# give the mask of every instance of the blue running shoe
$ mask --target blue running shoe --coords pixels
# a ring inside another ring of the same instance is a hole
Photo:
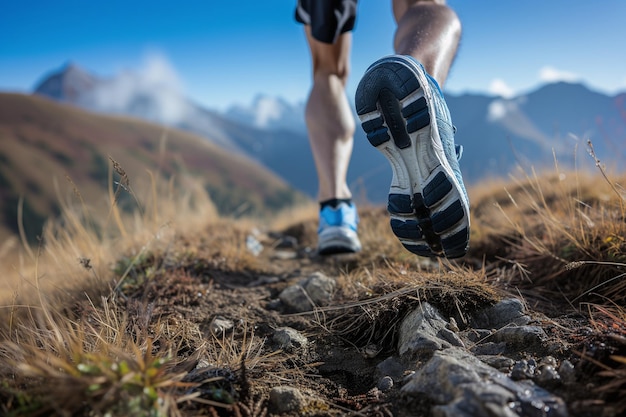
[[[388,201],[388,208],[392,230],[406,248],[417,255],[456,258],[465,255],[469,246],[470,216],[468,198],[459,167],[457,153],[461,149],[454,144],[454,132],[449,111],[437,82],[426,72],[421,64],[409,56],[394,55],[380,59],[368,68],[358,86],[355,99],[356,109],[368,139],[390,162],[393,172]]]
[[[320,212],[320,217],[318,233],[318,253],[321,255],[326,255],[342,253],[352,253],[361,251],[361,244],[357,235],[357,226],[359,219],[355,205],[342,202],[335,208],[326,205]]]

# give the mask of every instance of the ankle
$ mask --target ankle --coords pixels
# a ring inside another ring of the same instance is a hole
[[[325,206],[329,206],[333,208],[337,208],[341,203],[345,203],[349,205],[353,204],[352,203],[352,199],[350,198],[345,198],[341,199],[337,198],[334,198],[326,200],[320,202],[320,209],[327,207]]]

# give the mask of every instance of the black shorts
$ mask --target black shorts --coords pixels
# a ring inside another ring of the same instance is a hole
[[[311,27],[312,36],[318,41],[331,44],[335,42],[341,33],[353,30],[356,16],[357,0],[299,0],[295,12],[295,20]]]

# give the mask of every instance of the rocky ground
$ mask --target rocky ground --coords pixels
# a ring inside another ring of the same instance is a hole
[[[203,243],[188,243],[196,251],[193,256],[147,257],[134,266],[119,289],[121,303],[139,327],[145,327],[155,334],[157,346],[168,338],[162,329],[171,328],[170,345],[174,341],[187,382],[205,381],[193,392],[206,402],[189,401],[180,405],[183,415],[312,416],[497,416],[604,417],[624,415],[626,409],[618,387],[625,379],[607,377],[607,360],[626,354],[626,328],[606,314],[596,314],[593,319],[558,300],[524,293],[501,282],[507,272],[474,267],[482,260],[471,256],[456,265],[409,257],[404,262],[356,254],[320,258],[312,249],[314,225],[308,224],[277,231],[242,230],[242,253],[225,255],[215,250],[201,254]]]
[[[188,207],[160,221],[133,222],[138,231],[104,239],[87,227],[66,232],[81,221],[71,218],[43,237],[41,266],[22,276],[22,289],[0,309],[0,414],[9,416],[134,417],[225,416],[246,417],[279,416],[614,417],[626,415],[626,197],[621,186],[626,178],[611,179],[603,170],[599,177],[571,173],[527,177],[507,183],[484,184],[472,192],[472,230],[469,254],[455,261],[420,258],[408,253],[391,233],[385,208],[359,206],[359,234],[364,250],[358,254],[321,257],[316,254],[317,207],[280,215],[271,221],[208,217],[203,203],[198,212]]]

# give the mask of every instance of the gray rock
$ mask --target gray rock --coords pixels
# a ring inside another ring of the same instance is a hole
[[[507,349],[507,344],[504,342],[497,343],[491,342],[485,342],[487,343],[482,343],[475,346],[471,348],[471,352],[476,355],[489,355],[493,356],[497,355],[501,355],[505,353]]]
[[[380,391],[385,392],[389,390],[393,387],[394,383],[393,379],[389,376],[383,376],[379,381],[377,385],[377,387]]]
[[[479,343],[483,342],[489,338],[493,332],[491,330],[483,329],[469,329],[461,333],[468,339],[468,340],[475,343]]]
[[[331,298],[336,286],[336,281],[333,279],[320,272],[316,272],[307,278],[303,283],[303,287],[312,301],[319,306],[327,305],[331,299]]]
[[[287,287],[280,293],[279,297],[282,302],[290,308],[298,312],[312,311],[317,306],[327,305],[331,298],[335,288],[336,284],[335,280],[327,276],[320,272],[316,272],[298,283],[298,284]]]
[[[280,414],[283,413],[291,413],[301,411],[306,405],[306,400],[302,393],[297,388],[286,386],[273,387],[270,393],[270,405],[273,411]]]
[[[509,347],[528,348],[541,346],[548,338],[543,329],[538,326],[514,326],[510,327],[505,327],[500,329],[491,336],[489,340],[497,343],[502,342],[506,343]]]
[[[475,328],[490,329],[499,329],[508,325],[525,326],[531,321],[530,317],[526,314],[523,303],[519,299],[512,298],[503,300],[497,304],[481,311],[476,314],[470,322],[470,326]]]
[[[295,329],[288,327],[283,327],[276,329],[272,337],[272,339],[281,349],[286,350],[290,350],[296,348],[303,348],[307,346],[308,342],[307,338]]]
[[[450,342],[440,336],[444,333],[453,340],[458,339],[457,335],[446,328],[447,322],[433,306],[426,302],[419,305],[421,306],[408,314],[402,321],[399,327],[398,340],[398,351],[400,355],[428,354],[434,351],[453,346]]]
[[[496,355],[485,355],[478,357],[481,361],[494,368],[501,372],[508,373],[515,364],[515,360],[504,356]]]
[[[536,364],[533,359],[529,361],[524,359],[515,363],[511,371],[511,376],[514,380],[531,379],[535,376]]]
[[[271,310],[280,310],[282,305],[282,303],[280,299],[271,299],[266,305],[266,309]]]
[[[397,358],[393,357],[389,357],[383,361],[378,364],[376,368],[376,374],[380,377],[389,376],[396,380],[400,380],[402,377],[406,369],[405,365],[400,362]]]
[[[282,303],[288,307],[298,312],[312,311],[313,305],[311,302],[304,289],[300,284],[295,284],[297,285],[292,285],[286,288],[279,294],[279,298]]]
[[[464,343],[463,342],[457,334],[453,331],[448,329],[449,328],[445,328],[440,330],[437,334],[437,336],[451,344],[453,346],[461,347],[465,347]],[[446,326],[450,325],[446,322]]]
[[[556,359],[552,356],[544,356],[546,357],[542,358],[539,364],[539,366],[551,366],[555,368],[557,367],[558,363]]]
[[[433,415],[440,417],[460,417],[481,416],[508,417],[525,416],[564,417],[568,415],[564,402],[559,398],[552,395],[531,382],[516,382],[504,374],[485,364],[463,349],[452,347],[434,353],[432,358],[407,379],[406,384],[400,389],[405,394],[411,396],[425,395],[436,404],[432,409]]]
[[[488,367],[481,363],[478,359],[458,348],[451,348],[435,352],[432,358],[421,368],[414,373],[402,388],[403,392],[407,394],[427,394],[430,399],[439,404],[444,404],[452,402],[458,394],[457,388],[464,384],[472,384],[477,383],[482,379],[478,370],[483,370]]]
[[[536,374],[535,381],[539,384],[545,387],[550,386],[556,385],[561,382],[561,378],[559,374],[556,370],[553,365],[544,365],[539,366]]]
[[[560,365],[558,369],[559,374],[561,377],[562,382],[566,385],[572,384],[576,382],[575,369],[574,365],[568,360],[563,360]]]
[[[383,348],[380,345],[372,343],[373,344],[369,344],[360,350],[363,356],[364,357],[369,359],[374,358],[381,352]]]

